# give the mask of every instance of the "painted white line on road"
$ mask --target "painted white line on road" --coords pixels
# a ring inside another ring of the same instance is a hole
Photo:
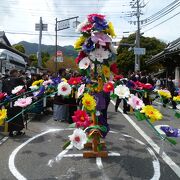
[[[125,113],[124,115],[122,109],[119,107],[118,109],[122,114],[128,121],[139,133],[151,146],[156,152],[157,153],[159,154],[160,148],[145,132],[127,115]],[[161,158],[162,156],[162,158],[165,162],[176,174],[180,179],[180,168],[168,155],[164,152],[163,151]],[[115,102],[111,100],[111,102],[114,106],[115,104]]]
[[[0,141],[0,145],[4,143],[4,142],[10,137],[7,136],[3,137]]]
[[[17,169],[15,165],[15,157],[20,150],[26,145],[35,139],[41,136],[51,132],[66,130],[69,130],[69,128],[67,129],[51,129],[49,130],[36,135],[37,136],[34,136],[28,140],[23,143],[14,150],[11,154],[9,160],[9,168],[12,174],[13,174],[16,179],[20,180],[24,180],[28,179],[24,177]]]

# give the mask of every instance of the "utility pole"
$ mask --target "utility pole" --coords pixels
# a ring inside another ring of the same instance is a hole
[[[38,68],[41,68],[42,67],[42,63],[41,52],[41,48],[42,34],[42,23],[43,25],[42,21],[42,17],[40,17],[39,30],[39,38],[38,51],[38,55],[37,53],[38,59]]]
[[[136,0],[136,1],[132,6],[132,8],[136,8],[136,11],[134,15],[137,17],[137,21],[134,21],[134,26],[137,22],[136,38],[135,43],[135,48],[140,49],[140,15],[142,14],[141,12],[141,8],[145,7],[145,5],[140,5],[140,0]],[[140,53],[137,53],[136,51],[135,56],[135,60],[134,71],[139,71],[140,69]],[[133,23],[133,21],[130,22]]]
[[[56,32],[55,37],[55,71],[57,75],[57,22],[58,24],[57,19],[56,17],[55,21],[56,19],[55,30],[55,34]]]
[[[43,24],[42,17],[40,17],[40,21],[39,24],[35,24],[35,30],[38,31],[39,31],[39,39],[38,50],[37,54],[38,60],[38,67],[39,69],[42,68],[42,62],[41,51],[41,47],[42,35],[42,31],[47,31],[48,24],[47,26],[47,24]]]

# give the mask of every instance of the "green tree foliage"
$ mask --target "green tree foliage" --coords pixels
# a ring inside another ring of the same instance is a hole
[[[12,46],[14,47],[13,48],[21,52],[21,53],[25,53],[25,49],[23,45],[21,44],[16,44]]]
[[[147,66],[145,62],[146,61],[150,59],[153,56],[157,54],[163,50],[166,46],[167,45],[163,42],[155,38],[145,37],[141,36],[140,41],[140,47],[145,48],[146,48],[146,54],[139,57],[141,62],[140,65],[140,69],[142,70],[146,70],[150,72],[153,70],[153,71],[157,71],[161,66],[158,64],[151,66]],[[130,50],[129,46],[124,46],[127,44],[134,44],[135,40],[135,34],[131,34],[128,38],[123,38],[120,42],[120,44],[118,48],[117,63],[119,68],[121,72],[126,73],[129,71],[134,71],[134,65],[135,57],[134,52],[132,47]],[[125,45],[122,45],[123,44]]]
[[[36,67],[38,63],[37,64],[38,60],[36,54],[33,54],[29,55],[29,58],[30,66],[35,66]]]

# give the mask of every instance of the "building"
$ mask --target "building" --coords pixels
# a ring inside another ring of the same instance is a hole
[[[155,64],[157,63],[161,63],[166,67],[165,71],[166,73],[166,77],[171,76],[175,79],[175,82],[176,86],[180,87],[180,38],[179,38],[174,41],[168,44],[168,46],[161,52],[157,54],[147,61],[146,62],[147,65]]]

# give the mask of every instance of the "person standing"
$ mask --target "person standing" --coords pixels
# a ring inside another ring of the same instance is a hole
[[[19,77],[19,73],[18,70],[14,69],[10,71],[10,76],[4,79],[2,83],[2,92],[6,92],[8,96],[13,96],[12,94],[12,90],[16,87],[22,85],[24,86],[25,85],[23,79]],[[21,113],[19,116],[18,116],[8,123],[8,127],[9,135],[10,137],[14,136],[14,132],[16,132],[16,135],[23,135],[26,133],[22,132],[22,130],[24,127],[24,123],[23,118]],[[12,102],[12,107],[9,105],[7,108],[7,113],[8,119],[10,119],[14,117],[16,115],[22,111],[22,108],[20,107],[14,107]]]

